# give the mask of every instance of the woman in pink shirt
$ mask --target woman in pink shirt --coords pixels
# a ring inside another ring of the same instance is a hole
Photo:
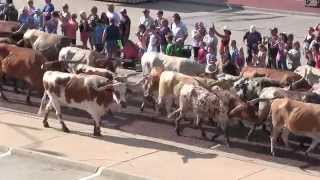
[[[65,35],[71,39],[72,39],[71,43],[74,45],[76,45],[76,39],[78,27],[78,22],[76,21],[77,17],[77,15],[76,14],[72,14],[70,19],[68,21],[65,26]]]

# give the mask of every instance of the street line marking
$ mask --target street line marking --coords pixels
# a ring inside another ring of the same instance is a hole
[[[0,159],[4,157],[9,156],[12,154],[12,148],[8,148],[10,149],[6,152],[2,154],[0,154]]]

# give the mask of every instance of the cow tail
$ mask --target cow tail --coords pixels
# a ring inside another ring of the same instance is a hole
[[[40,108],[39,107],[38,115],[41,116],[44,110],[46,105],[47,97],[48,96],[46,91],[45,90],[41,101]]]

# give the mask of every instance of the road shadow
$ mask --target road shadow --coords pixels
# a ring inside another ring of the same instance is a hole
[[[223,0],[216,0],[216,4],[201,2],[191,2],[169,1],[147,2],[135,4],[121,3],[114,4],[117,6],[123,6],[128,7],[145,9],[146,8],[152,10],[159,10],[175,12],[180,13],[186,13],[207,12],[220,12],[221,10],[225,10],[229,12],[236,12],[244,10],[245,9],[240,6],[234,6],[233,8],[229,8],[227,1]],[[114,3],[112,2],[106,2],[104,3],[109,4]],[[95,1],[103,2],[104,1],[98,0]]]

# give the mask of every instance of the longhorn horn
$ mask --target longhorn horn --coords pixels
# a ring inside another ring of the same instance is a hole
[[[271,101],[275,99],[279,98],[281,97],[274,97],[272,98],[258,98],[248,101],[248,103],[253,104],[255,104],[261,101]]]

